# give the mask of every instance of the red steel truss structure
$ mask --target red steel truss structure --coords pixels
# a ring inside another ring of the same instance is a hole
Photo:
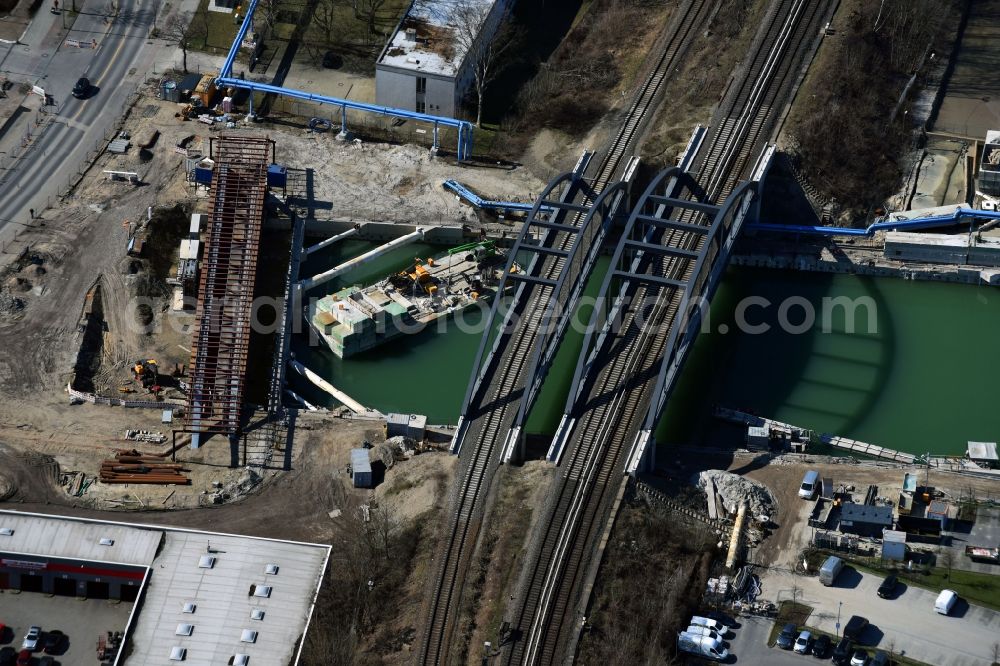
[[[251,311],[264,210],[271,140],[260,137],[224,136],[215,140],[215,162],[211,190],[211,209],[205,236],[189,371],[190,376],[187,405],[187,430],[195,434],[226,434],[232,436],[239,434],[249,344]]]

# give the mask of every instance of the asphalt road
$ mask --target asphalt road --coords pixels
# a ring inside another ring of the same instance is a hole
[[[809,626],[837,635],[838,611],[842,627],[853,614],[868,618],[871,624],[861,638],[864,644],[887,650],[893,645],[895,652],[935,666],[981,666],[992,661],[992,646],[1000,632],[1000,613],[960,600],[950,617],[939,615],[933,610],[937,593],[913,586],[902,585],[896,598],[889,600],[878,598],[876,591],[883,578],[846,567],[833,587],[823,587],[816,577],[795,576],[786,573],[769,572],[764,579],[764,596],[769,599],[791,600],[793,586],[797,586],[796,598],[814,609],[808,621]]]
[[[87,155],[118,120],[128,96],[145,74],[143,52],[149,43],[147,37],[154,18],[155,0],[121,0],[121,9],[113,19],[106,18],[107,4],[104,0],[77,3],[82,11],[68,34],[61,30],[63,17],[40,10],[24,38],[25,44],[12,46],[0,65],[0,70],[15,81],[29,81],[44,88],[55,100],[55,119],[34,140],[15,164],[0,175],[0,240],[8,240],[16,223],[27,222],[31,207],[40,213],[50,200],[64,191],[70,179]],[[37,114],[26,115],[0,141],[0,150],[10,155],[19,149],[19,141]],[[82,75],[89,78],[95,89],[87,99],[74,99],[71,94],[73,86]],[[91,44],[95,39],[99,48],[80,48],[65,45],[68,38]]]

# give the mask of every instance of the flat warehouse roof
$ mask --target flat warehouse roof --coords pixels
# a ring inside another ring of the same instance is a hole
[[[114,562],[150,567],[138,614],[127,635],[124,665],[167,664],[175,647],[186,650],[185,663],[207,665],[228,664],[237,654],[249,656],[249,664],[295,664],[327,563],[330,546],[147,525],[138,525],[0,510],[0,551],[42,556]],[[99,546],[100,539],[115,540],[111,546]]]
[[[478,34],[483,26],[461,25],[476,18],[484,18],[492,9],[497,0],[415,0],[392,36],[382,54],[378,64],[416,71],[449,76],[456,75],[465,57],[467,46],[459,34],[470,31]],[[406,29],[416,30],[417,41],[408,39]]]
[[[168,662],[172,648],[179,646],[187,649],[185,664],[226,664],[237,654],[249,655],[251,664],[287,664],[296,661],[295,648],[307,625],[315,596],[322,578],[329,547],[317,545],[196,532],[168,532],[168,537],[151,573],[142,609],[131,637],[132,650],[125,663],[138,665]],[[255,643],[242,642],[244,630],[257,631]],[[180,623],[194,626],[189,636],[176,635]],[[253,619],[254,610],[264,612],[260,619]],[[193,605],[193,612],[184,612],[187,604]]]
[[[0,511],[0,550],[9,553],[20,553],[48,557],[119,563],[146,567],[152,563],[163,535],[163,530],[139,528],[118,523],[99,523],[70,521],[47,516],[7,511]]]

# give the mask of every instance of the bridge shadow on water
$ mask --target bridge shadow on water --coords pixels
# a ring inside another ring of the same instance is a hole
[[[748,411],[820,432],[849,435],[871,417],[896,365],[896,330],[890,310],[876,279],[731,267],[713,303],[709,327],[697,341],[657,428],[660,456],[669,456],[669,446],[698,444],[726,448],[744,444],[745,429],[713,420],[712,409],[717,405]],[[795,299],[786,319],[794,325],[803,322],[803,303],[809,303],[817,315],[813,325],[801,333],[780,330],[779,304]],[[762,333],[738,332],[736,309],[750,297],[765,298],[770,305],[747,307],[744,319],[751,324],[766,324],[770,329]],[[855,308],[854,325],[842,307],[826,305],[841,297],[869,305]]]

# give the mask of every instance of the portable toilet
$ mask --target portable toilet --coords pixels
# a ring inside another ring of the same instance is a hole
[[[369,450],[362,448],[351,449],[351,474],[355,488],[371,488],[373,483],[371,463],[369,457]]]

